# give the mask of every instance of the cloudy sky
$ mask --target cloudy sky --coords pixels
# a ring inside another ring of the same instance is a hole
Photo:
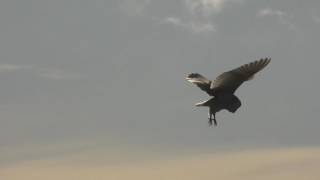
[[[161,179],[206,179],[219,178],[224,180],[257,178],[291,179],[308,176],[312,179],[319,179],[320,173],[314,168],[320,166],[320,141],[319,101],[320,83],[319,79],[320,15],[320,0],[175,0],[54,0],[5,0],[0,2],[0,114],[0,174],[5,180],[26,179],[95,179],[147,179],[151,177]],[[244,84],[235,94],[242,100],[242,106],[235,115],[224,111],[217,113],[219,127],[210,129],[207,124],[207,108],[194,108],[194,104],[209,97],[184,79],[188,73],[198,72],[212,79],[221,73],[249,62],[264,57],[272,57],[270,65],[249,82]]]

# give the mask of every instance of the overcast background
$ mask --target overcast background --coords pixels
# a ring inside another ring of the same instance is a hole
[[[54,0],[5,0],[0,2],[0,124],[0,165],[5,166],[9,164],[58,156],[86,150],[116,152],[124,160],[146,158],[151,159],[155,156],[173,156],[178,153],[212,152],[223,149],[235,151],[241,149],[259,148],[314,147],[319,146],[320,127],[319,114],[319,86],[320,8],[320,1],[316,0],[175,0]],[[235,94],[242,100],[242,107],[234,114],[224,111],[217,113],[219,126],[215,128],[207,127],[207,108],[195,108],[193,103],[210,98],[206,94],[185,80],[187,73],[198,72],[212,79],[221,73],[257,59],[271,56],[272,62],[251,81],[243,84]]]

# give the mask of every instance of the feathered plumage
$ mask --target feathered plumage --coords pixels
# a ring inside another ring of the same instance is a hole
[[[196,104],[196,106],[208,106],[210,110],[209,111],[209,124],[211,125],[213,120],[215,125],[217,124],[215,117],[216,112],[221,111],[219,110],[225,109],[233,113],[241,106],[241,102],[234,94],[238,87],[244,82],[249,80],[253,78],[256,73],[260,71],[264,68],[270,63],[271,59],[267,58],[261,59],[241,66],[230,71],[225,72],[220,75],[213,81],[209,80],[203,76],[197,73],[191,73],[185,78],[190,82],[198,86],[202,90],[211,96],[215,96],[207,101],[201,102]],[[212,119],[212,114],[214,118]]]

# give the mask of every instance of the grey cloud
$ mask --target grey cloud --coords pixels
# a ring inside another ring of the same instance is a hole
[[[63,141],[70,142],[77,138],[83,143],[83,138],[96,139],[97,135],[109,138],[100,141],[117,142],[128,145],[128,151],[133,150],[132,146],[141,147],[133,151],[146,152],[167,152],[171,154],[175,151],[182,153],[189,150],[209,151],[225,147],[236,151],[244,147],[319,146],[319,82],[319,25],[312,21],[311,15],[318,16],[319,1],[311,0],[292,0],[270,1],[245,0],[241,1],[228,0],[219,5],[208,5],[210,13],[202,13],[202,5],[194,14],[187,6],[185,0],[174,1],[168,0],[133,1],[129,0],[69,0],[36,0],[32,1],[16,0],[14,1],[0,1],[0,50],[2,69],[0,75],[1,88],[0,95],[1,124],[0,129],[0,150],[7,146],[42,143],[53,144]],[[207,127],[205,109],[196,109],[192,104],[208,96],[199,97],[199,91],[185,82],[184,75],[193,72],[201,72],[209,78],[214,78],[225,69],[233,68],[256,59],[269,56],[273,59],[270,66],[258,80],[244,85],[236,94],[245,100],[242,107],[236,115],[221,112],[218,117],[221,121],[220,127],[215,129]],[[258,11],[267,8],[281,11],[268,16],[257,16]],[[295,25],[299,30],[299,34],[289,30],[286,21]],[[21,157],[17,151],[11,157]],[[204,4],[212,1],[198,0]]]

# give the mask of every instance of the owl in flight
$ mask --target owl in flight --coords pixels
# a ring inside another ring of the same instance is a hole
[[[271,62],[271,58],[264,58],[266,59],[261,59],[241,66],[230,71],[225,72],[220,75],[213,81],[209,80],[203,76],[197,73],[192,73],[187,76],[186,80],[198,86],[202,90],[214,97],[206,101],[201,102],[194,104],[197,106],[205,106],[209,107],[209,125],[211,126],[213,121],[215,126],[217,126],[217,122],[215,116],[218,111],[225,109],[230,112],[235,113],[237,109],[241,106],[241,102],[238,97],[234,95],[235,92],[240,85],[244,82],[253,79],[254,75],[265,67]]]

